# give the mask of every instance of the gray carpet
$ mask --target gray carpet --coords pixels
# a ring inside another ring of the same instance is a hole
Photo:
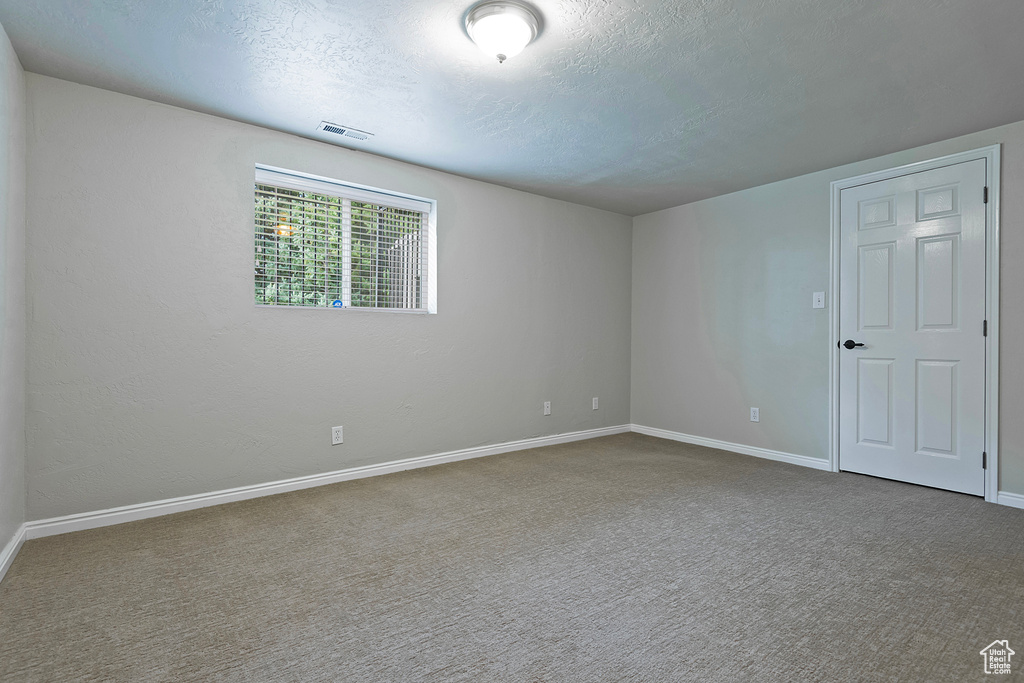
[[[28,542],[0,586],[0,678],[4,681],[929,681],[1020,680],[1024,665],[1024,512],[966,496],[849,474],[838,475],[632,434],[449,464]],[[984,676],[979,650],[999,638],[1016,650],[1012,676]]]

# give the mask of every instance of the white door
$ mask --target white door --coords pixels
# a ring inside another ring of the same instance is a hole
[[[977,495],[984,495],[985,342],[983,332],[985,309],[985,207],[986,161],[977,160],[841,190],[840,338],[840,469]]]

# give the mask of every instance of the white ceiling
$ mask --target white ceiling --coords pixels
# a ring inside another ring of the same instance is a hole
[[[557,198],[635,215],[1024,119],[1023,0],[533,0],[544,20],[539,39],[504,65],[483,56],[464,34],[463,19],[473,0],[0,0],[0,20],[27,70],[336,143],[337,137],[315,131],[321,119],[375,132],[368,142],[345,141],[345,146]]]

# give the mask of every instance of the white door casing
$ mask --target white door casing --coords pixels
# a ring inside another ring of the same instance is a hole
[[[852,340],[865,346],[838,350],[839,469],[984,496],[986,491],[982,456],[986,446],[986,340],[982,333],[986,314],[986,159],[979,159],[841,189],[839,196],[840,246],[839,341]]]

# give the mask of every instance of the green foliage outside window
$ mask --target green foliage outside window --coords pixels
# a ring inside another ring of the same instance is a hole
[[[420,308],[421,231],[424,217],[421,212],[347,200],[338,197],[256,184],[255,213],[255,295],[257,304],[317,307],[326,307],[341,299],[345,306],[388,308]],[[347,264],[345,252],[346,204],[350,215],[348,221],[351,256]],[[348,275],[348,291],[346,297],[346,270]]]

